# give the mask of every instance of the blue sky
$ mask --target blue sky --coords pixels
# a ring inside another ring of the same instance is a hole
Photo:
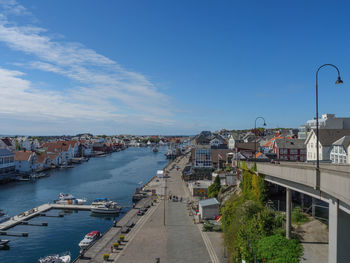
[[[0,0],[0,134],[71,134],[86,132],[111,134],[120,133],[145,134],[195,134],[202,130],[241,129],[253,127],[256,116],[264,116],[269,127],[297,127],[315,115],[315,72],[318,66],[325,63],[335,63],[340,69],[345,84],[341,87],[335,86],[336,72],[331,68],[323,69],[319,77],[320,101],[320,113],[334,113],[338,116],[350,116],[348,104],[350,92],[350,55],[349,16],[350,4],[345,1],[202,1],[160,1],[34,0]]]

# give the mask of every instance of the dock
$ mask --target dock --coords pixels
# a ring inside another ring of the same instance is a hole
[[[113,226],[105,232],[99,240],[90,247],[88,248],[83,257],[76,258],[73,262],[76,263],[101,262],[104,254],[110,251],[110,247],[112,243],[117,242],[118,236],[122,235],[126,235],[127,242],[131,235],[132,236],[141,228],[144,223],[154,211],[160,203],[158,202],[153,204],[149,209],[144,216],[136,216],[139,209],[147,205],[150,205],[155,196],[149,196],[139,201],[134,209],[129,210],[117,223],[116,227]],[[132,228],[128,234],[122,234],[121,231],[129,222],[134,222],[135,226]],[[110,261],[118,255],[114,254],[116,255],[111,255]],[[127,243],[123,243],[122,247],[124,248]]]
[[[39,216],[43,216],[44,213],[52,209],[72,210],[89,211],[91,210],[92,206],[90,205],[72,205],[58,204],[54,204],[46,203],[15,216],[11,218],[7,221],[0,224],[0,231],[3,231],[11,228],[17,225],[22,224],[28,224],[27,221],[35,217]]]

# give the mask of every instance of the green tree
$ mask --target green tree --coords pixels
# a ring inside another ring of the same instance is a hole
[[[208,197],[210,198],[217,197],[218,194],[221,188],[219,175],[217,175],[215,179],[213,184],[208,187]]]

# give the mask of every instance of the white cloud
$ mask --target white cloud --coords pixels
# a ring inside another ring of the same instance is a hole
[[[55,40],[49,37],[46,29],[31,25],[21,26],[9,21],[6,16],[10,9],[17,15],[25,14],[27,10],[13,0],[0,0],[0,5],[4,11],[0,19],[0,41],[6,44],[10,49],[28,54],[28,61],[14,64],[60,75],[72,80],[77,84],[73,87],[51,90],[36,89],[31,81],[23,79],[30,77],[19,71],[0,69],[0,112],[9,116],[55,119],[75,118],[107,120],[127,123],[131,119],[136,122],[160,124],[165,126],[174,124],[169,97],[158,91],[156,87],[141,74],[124,69],[116,62],[85,47],[81,44]]]

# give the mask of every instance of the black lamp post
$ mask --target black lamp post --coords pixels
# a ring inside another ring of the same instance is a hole
[[[338,67],[332,64],[323,64],[317,69],[316,74],[316,140],[317,138],[316,147],[316,153],[317,157],[316,166],[317,177],[317,181],[316,185],[319,186],[319,125],[318,106],[318,73],[321,68],[328,66],[330,66],[336,69],[338,74],[338,77],[335,83],[336,84],[341,84],[344,82],[341,80],[340,73]]]
[[[255,120],[255,127],[254,131],[255,137],[255,148],[254,146],[255,150],[254,154],[255,154],[254,158],[256,158],[256,151],[257,153],[256,145],[257,141],[256,140],[256,123],[258,119],[262,119],[264,122],[263,126],[266,126],[266,122],[264,118],[262,117],[257,117]]]

